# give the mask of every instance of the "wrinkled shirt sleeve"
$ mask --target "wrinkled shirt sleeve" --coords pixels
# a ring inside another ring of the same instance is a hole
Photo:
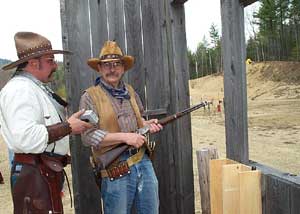
[[[144,108],[141,100],[139,95],[135,92],[135,98],[139,109],[142,116],[143,116],[145,112],[144,113]]]
[[[85,131],[85,132],[81,134],[81,138],[84,145],[88,146],[92,146],[98,148],[101,142],[105,136],[108,132],[104,130],[99,129],[98,126],[94,126],[94,127]],[[96,107],[94,105],[91,98],[87,92],[85,92],[82,96],[81,98],[79,107],[80,109],[91,110],[96,113],[97,113]],[[98,114],[99,120],[101,119]]]
[[[1,98],[1,102],[0,111],[2,123],[2,131],[4,140],[6,141],[10,149],[17,153],[42,153],[46,149],[48,140],[48,133],[45,125],[44,124],[44,117],[42,108],[41,104],[33,90],[29,87],[15,87],[7,90],[2,94]]]

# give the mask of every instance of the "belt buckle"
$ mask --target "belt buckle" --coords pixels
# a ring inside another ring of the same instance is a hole
[[[128,152],[130,156],[132,156],[138,153],[140,149],[138,148],[132,148],[134,149],[129,149]]]
[[[131,173],[130,169],[127,162],[125,161],[122,162],[118,164],[119,165],[113,167],[109,169],[107,169],[107,173],[110,180],[110,181],[114,181],[116,179],[121,178],[126,175]]]

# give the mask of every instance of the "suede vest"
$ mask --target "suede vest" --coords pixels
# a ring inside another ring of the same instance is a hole
[[[116,114],[111,103],[110,99],[104,90],[101,86],[93,86],[89,88],[86,91],[90,96],[92,100],[96,107],[97,112],[99,117],[98,127],[103,130],[105,130],[111,133],[120,132],[120,128],[118,122]],[[134,90],[130,85],[126,84],[126,87],[129,92],[130,96],[130,103],[136,116],[138,128],[144,127],[143,126],[142,118],[135,98],[135,94]],[[118,145],[118,144],[110,146],[109,146],[99,149],[97,149],[93,148],[92,150],[94,157],[94,158],[110,150]]]

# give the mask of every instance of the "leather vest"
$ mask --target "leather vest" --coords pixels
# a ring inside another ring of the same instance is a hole
[[[98,126],[100,129],[105,130],[111,133],[120,132],[120,128],[118,122],[117,116],[113,108],[111,101],[109,97],[101,86],[93,86],[89,88],[86,91],[90,96],[92,100],[96,107],[97,112],[100,119],[99,118]],[[130,103],[136,116],[138,128],[144,127],[143,126],[143,124],[141,114],[138,107],[135,97],[135,91],[130,85],[126,84],[126,87],[129,92],[130,96]],[[105,147],[100,149],[92,148],[92,153],[93,151],[94,158],[108,151],[117,146],[119,145],[117,144],[114,145]]]

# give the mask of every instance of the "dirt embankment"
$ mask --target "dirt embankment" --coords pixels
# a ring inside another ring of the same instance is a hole
[[[273,62],[268,62],[254,63],[247,66],[247,88],[248,100],[263,99],[300,99],[300,62],[283,62],[275,61]],[[224,95],[223,84],[223,73],[216,74],[193,80],[190,81],[190,93],[193,101],[197,101],[203,99],[210,99],[217,100],[222,99]]]

